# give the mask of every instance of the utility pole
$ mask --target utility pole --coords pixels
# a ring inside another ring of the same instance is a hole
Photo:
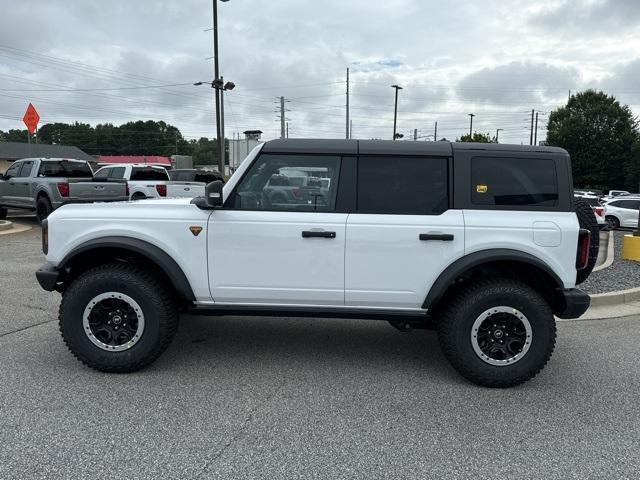
[[[500,143],[498,142],[499,136],[499,132],[504,130],[502,128],[498,128],[496,129],[496,133],[495,140],[496,138],[496,143]]]
[[[220,155],[218,167],[221,174],[224,175],[224,140],[222,137],[222,133],[220,117],[220,98],[221,94],[218,89],[214,87],[216,118],[217,139]],[[219,58],[218,51],[218,38],[217,15],[217,4],[218,0],[213,0],[213,26],[214,48],[214,82],[218,80],[219,76],[219,66],[218,62]]]
[[[286,122],[286,137],[288,140],[289,136],[289,122]]]
[[[395,142],[396,138],[397,116],[398,96],[398,91],[402,89],[403,88],[398,85],[391,85],[393,86],[391,87],[395,89],[395,97],[394,114],[393,135],[393,139]]]
[[[531,124],[530,141],[530,145],[533,145],[533,137],[534,121],[534,117],[535,111],[536,110],[532,109],[531,114]]]
[[[178,155],[178,134],[176,130],[175,135],[175,143],[176,155]]]
[[[345,126],[346,130],[345,134],[347,139],[351,138],[350,137],[350,133],[349,106],[349,68],[347,68],[346,73],[346,122]]]
[[[438,123],[436,120],[435,124],[434,135],[434,141],[437,141],[437,133],[438,127]]]
[[[220,150],[222,170],[219,171],[223,176],[225,175],[226,155],[225,135],[224,124],[224,89],[216,89],[219,90],[220,106]],[[224,85],[223,77],[220,77],[221,83],[219,84]]]
[[[281,96],[280,99],[280,113],[281,133],[281,137],[279,138],[285,138],[285,109],[284,104],[285,106],[285,100],[283,96]]]
[[[349,137],[350,139],[353,138],[353,122],[354,121],[350,120],[349,131]]]
[[[470,127],[469,134],[470,140],[472,139],[473,121],[474,116],[475,118],[475,114],[471,113],[467,115],[471,116],[470,117]]]
[[[413,140],[416,141],[417,141],[417,129],[414,129],[414,136]]]
[[[537,141],[538,123],[538,116],[539,112],[536,112],[535,119],[535,126],[534,141],[533,145],[537,145]]]

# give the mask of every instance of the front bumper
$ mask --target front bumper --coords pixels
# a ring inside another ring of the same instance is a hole
[[[584,314],[589,307],[591,299],[589,295],[580,289],[574,288],[572,289],[558,290],[558,297],[557,309],[554,313],[556,316],[562,319],[574,319],[579,317]]]
[[[60,271],[53,265],[49,263],[46,263],[37,270],[36,275],[38,282],[43,289],[47,291],[52,291],[56,290],[60,276]]]

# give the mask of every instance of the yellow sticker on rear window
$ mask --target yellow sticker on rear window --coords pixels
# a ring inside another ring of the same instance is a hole
[[[488,186],[483,184],[480,184],[476,185],[476,192],[479,193],[486,193],[488,190]]]

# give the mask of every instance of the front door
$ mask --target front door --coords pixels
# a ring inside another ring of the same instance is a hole
[[[210,217],[208,232],[208,256],[211,294],[216,303],[303,305],[344,305],[344,254],[347,213],[335,213],[338,179],[341,161],[340,156],[317,156],[270,154],[262,154],[255,161],[225,202],[224,209],[215,210]]]
[[[27,207],[31,208],[35,206],[35,201],[31,192],[31,176],[34,164],[33,160],[22,161],[22,167],[16,178],[12,179],[14,182],[14,193],[16,200],[16,204],[23,207]]]
[[[16,194],[16,178],[19,174],[22,167],[22,162],[14,162],[5,173],[5,174],[0,182],[0,194],[2,198],[2,203],[11,206],[18,206],[18,200]]]

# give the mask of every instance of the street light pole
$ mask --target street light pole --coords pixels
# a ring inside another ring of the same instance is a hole
[[[469,133],[470,141],[472,138],[472,133],[473,119],[475,116],[475,114],[471,113],[467,115],[471,116],[470,117],[470,128]]]
[[[501,128],[497,128],[496,131],[496,135],[495,140],[496,138],[496,143],[500,143],[498,141],[499,136],[499,132],[505,130]]]
[[[212,84],[212,88],[214,88],[215,102],[216,127],[217,139],[220,155],[218,163],[218,168],[221,174],[224,175],[224,159],[223,155],[224,149],[220,147],[223,140],[222,137],[220,115],[220,92]],[[218,40],[217,9],[217,0],[213,0],[213,16],[214,58],[214,82],[219,78],[219,69]]]
[[[395,89],[395,97],[394,114],[393,135],[393,139],[395,142],[396,138],[397,115],[398,97],[398,91],[402,89],[402,87],[398,85],[391,85],[393,86],[391,87]]]

